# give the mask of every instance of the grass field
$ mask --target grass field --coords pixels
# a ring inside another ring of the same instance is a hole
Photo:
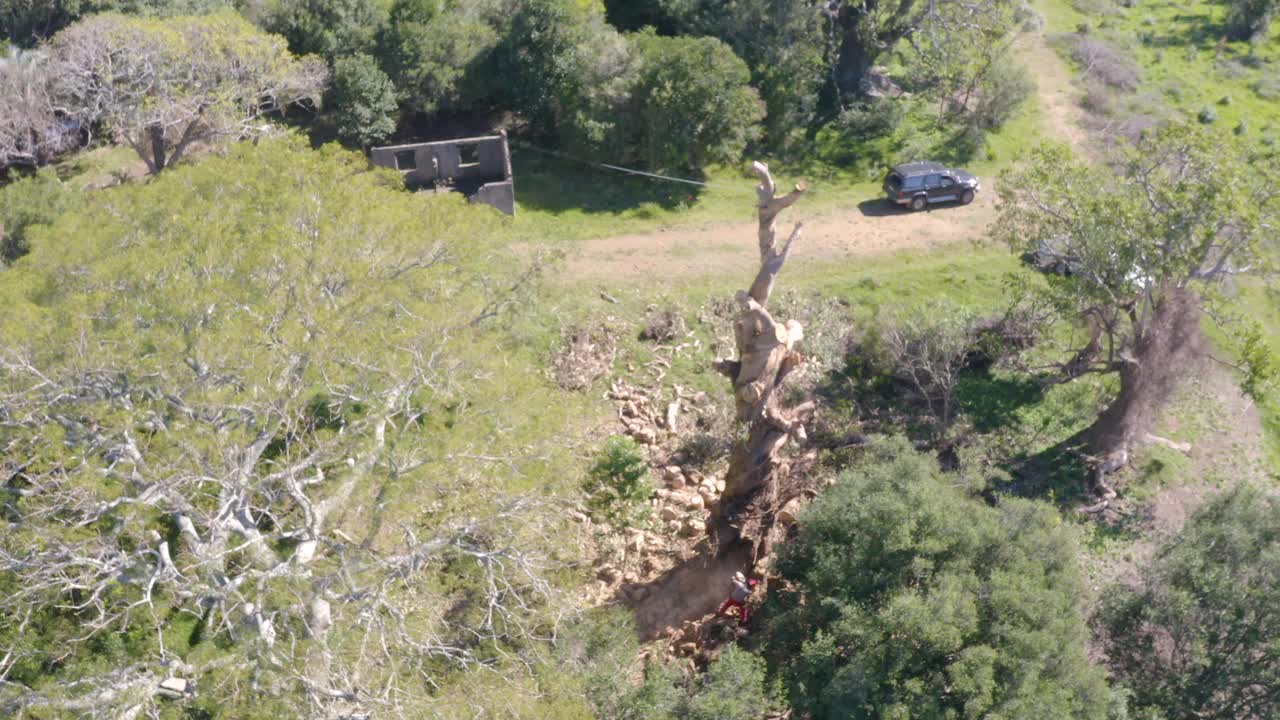
[[[1158,118],[1181,118],[1199,122],[1203,112],[1204,120],[1228,130],[1272,144],[1280,140],[1280,33],[1273,29],[1270,38],[1261,42],[1227,41],[1224,28],[1225,4],[1199,1],[1159,0],[1152,2],[1130,2],[1111,0],[1047,0],[1041,5],[1051,33],[1077,33],[1082,30],[1106,42],[1136,63],[1141,75],[1137,88],[1122,100],[1128,111]]]

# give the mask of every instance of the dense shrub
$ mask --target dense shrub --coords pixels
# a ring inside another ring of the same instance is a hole
[[[1253,90],[1261,99],[1271,101],[1280,100],[1280,73],[1269,73],[1262,76],[1254,85]]]
[[[1111,696],[1100,671],[1088,663],[1085,649],[1084,588],[1076,562],[1075,538],[1051,506],[1010,498],[993,507],[969,494],[960,479],[942,475],[934,457],[914,452],[904,440],[875,444],[865,459],[847,472],[799,518],[796,539],[783,547],[776,566],[789,590],[777,591],[768,600],[767,651],[797,713],[819,718],[1010,717],[1105,718]]]
[[[261,23],[265,29],[285,37],[292,52],[299,54],[318,54],[331,62],[337,57],[373,51],[377,33],[385,21],[387,13],[385,4],[371,0],[284,0],[272,7]]]
[[[585,695],[598,717],[613,720],[760,720],[780,709],[766,681],[766,668],[762,659],[735,646],[729,646],[701,674],[687,675],[674,665],[658,662],[648,663],[640,683],[632,683],[634,659],[640,650],[631,613],[621,610],[609,610],[591,614],[565,631],[556,654],[557,663],[579,678]]]
[[[774,145],[784,142],[789,133],[812,122],[818,109],[820,88],[827,77],[826,59],[827,25],[822,15],[811,3],[792,0],[736,0],[728,4],[721,0],[660,0],[659,4],[670,14],[672,25],[680,34],[692,36],[710,35],[728,44],[750,67],[752,83],[766,105],[765,139]],[[644,23],[658,27],[660,34],[668,34],[658,22]],[[611,13],[626,3],[610,2]],[[644,24],[629,26],[639,30]]]
[[[509,22],[509,29],[495,49],[491,75],[494,96],[528,120],[534,133],[546,141],[556,141],[579,152],[611,144],[636,73],[626,40],[610,26],[595,5],[574,0],[522,0]]]

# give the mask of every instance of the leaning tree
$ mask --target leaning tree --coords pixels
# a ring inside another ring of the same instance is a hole
[[[799,183],[786,195],[776,196],[774,181],[766,165],[757,161],[751,166],[762,182],[757,186],[760,268],[749,290],[741,290],[735,295],[738,313],[733,326],[738,359],[716,359],[714,367],[733,383],[737,422],[746,425],[747,434],[734,445],[720,505],[718,539],[722,546],[741,540],[755,543],[755,558],[766,556],[774,517],[785,502],[798,494],[798,489],[788,481],[799,469],[782,452],[789,443],[802,443],[806,440],[805,422],[812,418],[817,405],[810,401],[787,408],[782,387],[789,374],[803,363],[805,357],[794,348],[803,337],[802,325],[794,319],[779,323],[766,308],[775,282],[802,228],[798,223],[784,243],[777,242],[776,221],[780,212],[796,202],[806,189]]]
[[[1054,270],[1046,287],[1057,305],[1081,321],[1087,330],[1083,344],[1060,368],[1065,381],[1090,373],[1117,374],[1119,392],[1086,433],[1097,464],[1099,489],[1104,496],[1113,495],[1104,474],[1125,464],[1130,450],[1145,439],[1156,410],[1180,378],[1191,370],[1203,316],[1225,317],[1214,310],[1226,280],[1245,274],[1268,278],[1274,272],[1280,247],[1280,176],[1273,159],[1209,129],[1174,125],[1148,134],[1122,155],[1117,174],[1106,168],[1085,165],[1061,147],[1040,148],[1026,164],[1007,174],[999,185],[1003,205],[994,234],[1016,252]]]
[[[82,123],[106,127],[118,141],[133,148],[154,175],[180,160],[193,144],[226,137],[237,138],[260,135],[266,127],[261,118],[301,101],[317,102],[327,80],[327,66],[313,57],[296,58],[290,55],[282,38],[261,32],[233,12],[216,15],[150,19],[111,14],[90,17],[67,28],[54,37],[48,47],[58,70],[54,85],[57,104]]]

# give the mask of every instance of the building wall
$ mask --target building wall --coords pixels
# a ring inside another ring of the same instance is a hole
[[[371,148],[371,159],[375,165],[401,170],[409,180],[423,182],[439,179],[468,179],[473,178],[503,180],[509,179],[506,174],[508,151],[505,135],[495,136]],[[414,154],[416,169],[402,169],[397,166],[397,156],[409,152]],[[463,160],[463,148],[475,148],[476,162],[465,164]]]
[[[378,166],[399,170],[409,184],[424,184],[442,180],[493,180],[481,186],[479,192],[470,199],[490,204],[508,214],[514,215],[514,192],[507,135],[503,132],[495,136],[490,136],[372,148],[370,152],[370,160]],[[413,167],[401,167],[398,159],[411,154]],[[472,162],[463,161],[469,155]]]

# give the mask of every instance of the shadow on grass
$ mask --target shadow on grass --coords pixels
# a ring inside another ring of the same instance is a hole
[[[1145,44],[1158,48],[1185,48],[1189,46],[1202,47],[1214,45],[1228,33],[1224,22],[1215,22],[1209,17],[1199,14],[1177,14],[1167,21],[1172,31],[1148,37]]]
[[[692,206],[702,194],[704,188],[689,184],[631,175],[543,155],[531,150],[512,147],[512,159],[517,197],[521,204],[530,208],[554,214],[570,211],[593,213],[617,213],[650,205],[669,210]],[[700,182],[706,179],[700,173],[680,177]]]
[[[1063,509],[1074,508],[1091,501],[1089,476],[1090,470],[1085,460],[1086,436],[1083,431],[1035,454],[1010,458],[1004,468],[1009,474],[1010,479],[993,487],[996,491],[1021,497],[1045,499]]]
[[[987,433],[1019,422],[1016,413],[1020,408],[1041,402],[1045,396],[1041,383],[1032,377],[994,377],[987,373],[971,372],[962,376],[956,388],[956,398],[959,409],[973,420],[975,429],[979,432]]]

